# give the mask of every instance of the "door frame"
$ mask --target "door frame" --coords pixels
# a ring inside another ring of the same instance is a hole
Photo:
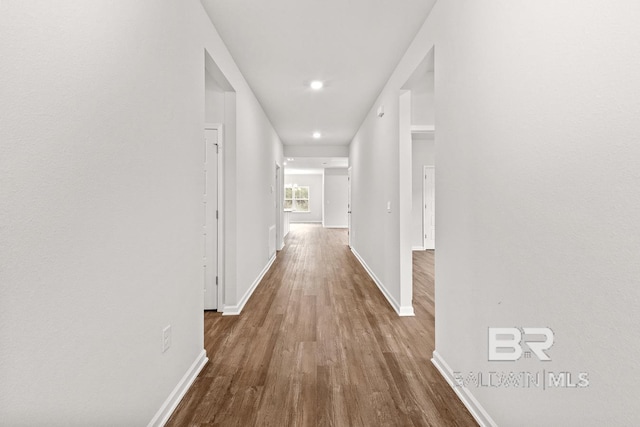
[[[220,123],[205,123],[203,130],[217,130],[217,193],[216,197],[217,211],[217,255],[216,266],[218,282],[217,287],[217,297],[216,312],[223,312],[224,306],[224,286],[225,282],[224,277],[224,153],[224,125]]]
[[[413,208],[412,179],[412,147],[411,124],[411,100],[412,94],[410,90],[401,89],[398,94],[398,168],[398,201],[397,212],[399,223],[398,231],[399,237],[399,247],[398,260],[400,269],[399,274],[399,282],[400,290],[398,315],[403,316],[414,316],[413,299],[412,238]]]
[[[352,168],[350,165],[347,169],[348,175],[348,244],[349,248],[352,248]]]

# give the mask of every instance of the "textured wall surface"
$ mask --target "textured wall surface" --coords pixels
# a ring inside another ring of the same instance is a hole
[[[385,104],[385,118],[367,117],[351,148],[356,194],[354,208],[355,245],[390,286],[400,275],[390,266],[395,242],[391,237],[400,229],[380,206],[397,191],[397,130],[383,122],[398,120],[392,104],[401,86],[435,45],[436,205],[436,350],[455,372],[516,371],[571,373],[587,372],[591,381],[587,388],[542,388],[472,387],[471,392],[500,426],[581,425],[636,425],[640,423],[638,369],[635,356],[640,349],[633,330],[640,321],[640,246],[639,149],[640,55],[638,50],[640,6],[632,2],[615,2],[603,8],[601,2],[472,2],[460,1],[439,2],[403,58],[375,105]],[[488,327],[550,327],[555,333],[555,345],[549,350],[550,362],[540,363],[534,357],[510,363],[488,362]],[[371,207],[370,219],[357,212],[364,206]],[[383,243],[374,245],[373,235]]]
[[[273,162],[283,154],[280,142],[198,2],[94,2],[85,5],[80,2],[0,2],[0,285],[0,423],[11,425],[147,425],[203,349],[202,247],[202,147],[204,112],[204,48],[210,52],[237,91],[239,133],[235,148],[246,164],[228,166],[231,175],[253,173],[241,183],[261,209],[245,210],[229,225],[255,233],[234,240],[233,249],[243,253],[243,271],[229,294],[243,294],[267,262],[267,229],[276,222],[266,182],[272,175]],[[172,347],[161,353],[161,336],[164,326],[172,325]],[[252,253],[254,245],[265,253]]]

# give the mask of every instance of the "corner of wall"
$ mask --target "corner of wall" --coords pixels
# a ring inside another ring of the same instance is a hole
[[[149,423],[147,427],[160,427],[165,425],[197,377],[200,372],[209,360],[206,355],[206,351],[203,349],[198,355],[190,367],[176,386],[172,392]]]
[[[415,316],[414,310],[412,305],[400,305],[394,297],[393,297],[384,284],[375,274],[367,264],[362,257],[357,251],[356,249],[352,247],[351,250],[354,255],[371,278],[392,307],[400,317],[406,317]]]
[[[454,373],[446,362],[438,352],[434,351],[431,361],[453,390],[461,401],[469,411],[478,424],[483,427],[497,427],[497,425],[476,399],[468,388],[457,384],[455,378]]]
[[[235,315],[239,315],[250,298],[255,290],[258,286],[276,259],[277,254],[273,254],[267,264],[259,274],[256,278],[252,284],[242,297],[239,302],[235,305],[225,305],[223,311],[223,316]]]

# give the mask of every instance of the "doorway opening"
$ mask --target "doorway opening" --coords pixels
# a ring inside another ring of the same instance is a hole
[[[295,150],[285,147],[285,161],[283,171],[283,206],[284,224],[311,223],[319,224],[326,228],[348,228],[348,179],[348,149],[331,150],[332,157],[320,157],[316,155],[301,155],[306,154],[304,148]],[[334,156],[341,150],[346,156]]]
[[[405,302],[400,305],[411,306],[413,294],[413,251],[435,250],[435,108],[434,49],[432,48],[402,87],[399,95],[400,149],[400,239],[401,297]]]
[[[276,161],[275,168],[275,188],[274,195],[275,199],[274,203],[275,207],[276,239],[275,246],[275,251],[281,251],[284,247],[283,218],[283,189],[284,187],[282,177],[282,168]]]
[[[204,54],[204,114],[203,137],[204,141],[203,162],[204,167],[203,200],[203,302],[204,310],[213,310],[223,313],[225,293],[225,235],[224,231],[225,217],[224,191],[225,187],[225,159],[232,155],[235,135],[235,92],[213,59],[205,49]]]

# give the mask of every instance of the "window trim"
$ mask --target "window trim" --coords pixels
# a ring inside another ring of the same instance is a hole
[[[284,199],[284,203],[286,206],[287,201],[291,201],[291,207],[286,209],[290,209],[291,212],[300,213],[311,213],[310,204],[310,190],[309,186],[303,185],[299,186],[294,184],[285,185]],[[300,210],[296,209],[297,204],[295,203],[298,201],[307,201],[307,210]],[[306,188],[307,196],[306,198],[296,197],[298,188]],[[291,189],[291,198],[287,198],[287,189]]]

